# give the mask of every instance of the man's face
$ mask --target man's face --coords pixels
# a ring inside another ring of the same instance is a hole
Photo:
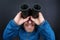
[[[33,21],[29,20],[24,23],[24,27],[25,31],[29,32],[33,32],[35,28],[35,23]]]

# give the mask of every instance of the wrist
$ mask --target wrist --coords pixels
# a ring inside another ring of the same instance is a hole
[[[13,19],[17,26],[18,25],[19,25],[18,21],[14,19]]]
[[[40,25],[44,23],[45,22],[45,18],[44,20],[41,20],[38,25]]]

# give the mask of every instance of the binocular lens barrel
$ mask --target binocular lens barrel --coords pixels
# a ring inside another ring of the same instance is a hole
[[[34,8],[37,12],[39,9],[39,12],[41,8],[40,5],[36,4],[35,6],[34,4]]]
[[[29,8],[30,7],[26,4],[22,4],[24,5],[21,5],[22,17],[24,18],[28,18],[26,17],[31,16],[35,18],[38,18],[39,15],[38,14],[41,8],[40,5],[36,4],[36,5],[33,6],[35,7]]]
[[[31,9],[33,9],[32,15],[34,18],[38,18],[39,14],[37,13],[39,13],[41,8],[40,5],[36,4],[37,5],[33,5],[35,6]]]
[[[24,18],[28,17],[28,5],[24,4],[20,6],[22,7],[21,8],[22,14],[21,14],[23,18]]]
[[[27,9],[28,7],[29,6],[25,4],[21,6],[21,10],[23,11]]]

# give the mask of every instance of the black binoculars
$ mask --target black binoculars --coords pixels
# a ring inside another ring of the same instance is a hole
[[[23,6],[22,4],[20,8],[22,9],[19,11],[22,11],[22,14],[21,14],[23,18],[27,18],[28,16],[32,16],[34,18],[38,18],[39,14],[38,13],[40,12],[41,6],[37,4],[36,3],[33,7],[29,8],[30,7],[26,4],[23,4]]]

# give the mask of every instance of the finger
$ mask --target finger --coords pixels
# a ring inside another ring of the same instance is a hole
[[[43,18],[43,16],[41,12],[39,12],[39,18]]]
[[[29,20],[29,18],[28,16],[25,20],[24,18],[24,22]]]
[[[21,17],[21,12],[22,14],[21,10],[17,15],[19,17]]]
[[[43,22],[45,20],[41,12],[39,12],[39,18],[40,22]]]
[[[20,12],[15,16],[14,21],[19,21],[20,20],[20,16],[21,12]]]
[[[20,12],[14,17],[16,18],[20,18],[21,14],[21,12]]]
[[[31,20],[34,21],[36,20],[31,16]]]

